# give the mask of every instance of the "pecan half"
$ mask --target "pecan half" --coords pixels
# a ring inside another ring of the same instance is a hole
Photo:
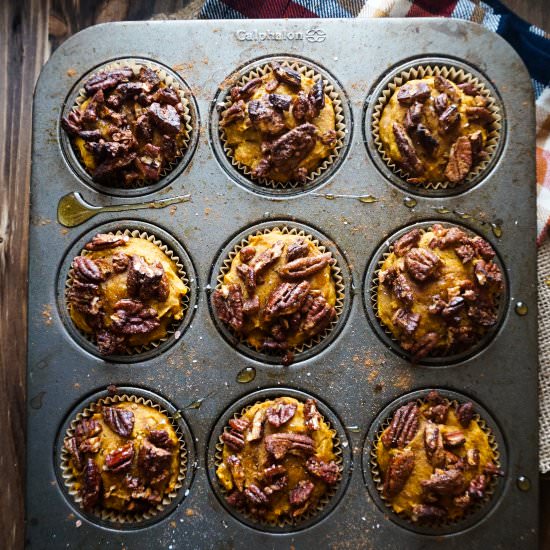
[[[163,302],[169,297],[169,282],[162,264],[158,262],[154,265],[149,264],[142,256],[132,255],[129,263],[127,279],[127,286],[130,296],[143,300],[153,299]]]
[[[414,84],[407,83],[400,87],[397,93],[397,101],[403,105],[410,105],[415,102],[420,102],[422,103],[430,97],[430,87],[424,82],[421,81]]]
[[[283,465],[275,464],[264,469],[263,476],[266,480],[271,481],[274,479],[287,473],[287,469]]]
[[[122,437],[126,438],[130,437],[133,431],[135,421],[135,417],[133,412],[129,410],[115,407],[102,406],[102,415],[105,422],[113,431]]]
[[[419,175],[423,173],[424,167],[420,159],[417,154],[413,144],[404,127],[400,124],[394,122],[392,127],[397,146],[401,155],[401,163],[406,171],[410,172],[413,175]]]
[[[259,311],[260,307],[259,296],[253,296],[253,297],[243,302],[243,314],[246,316],[250,316],[255,314]]]
[[[275,480],[271,485],[264,486],[263,490],[265,494],[269,497],[278,492],[282,491],[288,484],[288,478],[285,474]]]
[[[64,440],[64,448],[67,450],[71,457],[73,464],[77,470],[82,470],[84,466],[84,458],[82,454],[79,449],[77,442],[76,437],[71,437]]]
[[[428,491],[441,495],[447,495],[454,496],[463,492],[465,488],[465,482],[464,475],[460,470],[456,469],[444,470],[436,469],[429,479],[421,481],[421,486]]]
[[[466,428],[468,427],[473,419],[474,415],[474,407],[472,402],[467,402],[458,406],[457,411],[456,409],[456,414],[461,425]]]
[[[263,432],[263,425],[266,418],[267,412],[265,409],[259,409],[255,414],[252,421],[252,426],[246,438],[247,442],[255,441],[261,439]]]
[[[168,104],[162,105],[156,102],[154,102],[149,106],[148,111],[151,121],[164,133],[170,135],[177,135],[181,130],[181,121],[180,116],[176,108]]]
[[[246,115],[246,105],[243,100],[239,100],[227,108],[223,113],[219,124],[223,127],[226,126],[235,121],[244,119]]]
[[[165,449],[169,449],[174,448],[175,444],[169,435],[168,431],[164,430],[150,430],[147,439],[156,446]]]
[[[262,83],[262,77],[258,77],[250,80],[241,87],[236,86],[232,88],[230,93],[231,97],[234,101],[241,100],[245,100],[252,96],[254,92]]]
[[[411,451],[404,451],[391,457],[385,476],[383,490],[383,494],[388,498],[392,498],[398,495],[404,487],[414,468],[415,462],[415,454]]]
[[[295,120],[299,122],[306,121],[311,121],[319,115],[319,110],[316,106],[311,96],[302,91],[292,100],[292,114]]]
[[[403,448],[415,437],[418,427],[418,419],[419,409],[415,402],[410,402],[397,409],[393,416],[390,426],[383,433],[381,438],[383,445],[387,448],[395,447],[399,448]]]
[[[153,485],[165,479],[169,474],[169,470],[172,458],[171,452],[165,449],[159,448],[146,439],[141,442],[138,454],[138,466],[143,473],[150,481]]]
[[[422,103],[415,102],[408,108],[405,117],[404,122],[404,126],[409,133],[413,132],[417,129],[417,125],[421,122],[422,116],[423,107]]]
[[[267,420],[269,423],[277,428],[289,421],[294,415],[296,411],[296,405],[292,403],[288,403],[281,401],[271,407],[267,409]]]
[[[413,294],[412,289],[407,279],[403,274],[398,272],[396,268],[393,267],[385,271],[381,271],[379,275],[379,279],[382,284],[391,289],[398,299],[409,305],[413,303]]]
[[[99,72],[88,79],[84,85],[84,88],[87,94],[91,96],[99,90],[106,90],[114,87],[121,82],[127,82],[133,75],[133,70],[129,67],[121,67],[123,68]]]
[[[311,457],[306,461],[305,466],[308,472],[328,484],[331,485],[335,484],[338,480],[340,476],[340,468],[334,461],[326,462],[315,457]]]
[[[467,263],[473,259],[476,253],[474,247],[469,244],[464,244],[459,246],[455,250],[455,252],[463,264]]]
[[[493,121],[493,115],[490,110],[483,106],[467,106],[466,109],[466,113],[469,119],[474,120],[480,121],[481,124],[487,124]]]
[[[458,430],[450,431],[443,433],[444,446],[453,448],[460,446],[464,444],[466,440],[465,434]]]
[[[437,425],[432,422],[427,422],[425,426],[424,435],[424,445],[427,457],[430,459],[438,449],[443,449],[443,441],[440,430]]]
[[[287,111],[290,109],[292,102],[292,97],[284,94],[268,94],[267,98],[269,102],[273,107],[282,111]]]
[[[237,284],[232,284],[221,290],[216,290],[212,296],[214,308],[220,320],[231,327],[234,331],[238,332],[242,330],[243,324],[243,300],[241,287]]]
[[[82,503],[84,508],[89,510],[95,507],[98,503],[101,495],[102,487],[102,478],[98,467],[92,458],[88,458],[84,469],[83,484],[81,489]]]
[[[316,431],[320,429],[321,425],[321,420],[322,418],[317,408],[315,399],[307,399],[304,405],[304,414],[305,424],[309,431]]]
[[[299,310],[310,290],[310,285],[308,281],[303,281],[300,283],[283,283],[276,288],[268,297],[264,310],[265,319],[268,320],[285,315],[289,315]]]
[[[283,279],[292,280],[298,280],[306,278],[322,270],[330,261],[332,256],[330,252],[314,256],[304,257],[296,259],[282,266],[279,270],[279,274]]]
[[[314,106],[319,113],[324,107],[325,103],[324,82],[322,78],[320,78],[313,85],[309,95]]]
[[[272,245],[272,246],[265,250],[252,260],[249,265],[254,272],[256,278],[263,273],[281,257],[284,247],[284,241],[278,241]]]
[[[287,453],[296,454],[302,454],[307,455],[314,454],[315,450],[315,444],[313,439],[306,435],[290,433],[276,433],[267,436],[264,440],[266,450],[277,460],[284,458]]]
[[[501,271],[497,264],[491,261],[487,262],[484,260],[478,260],[474,266],[474,271],[477,281],[480,286],[491,285],[499,289],[502,287],[503,281]]]
[[[276,79],[280,82],[287,84],[292,87],[297,88],[301,88],[301,77],[300,73],[289,68],[290,67],[283,66],[277,63],[272,63],[273,72]]]
[[[309,248],[308,244],[306,240],[302,238],[299,238],[287,246],[286,255],[286,260],[287,264],[297,259],[305,257],[309,254]]]
[[[75,309],[83,313],[100,318],[103,314],[102,303],[100,297],[99,286],[95,283],[89,283],[83,282],[77,279],[74,279],[66,294],[68,303]]]
[[[485,496],[488,484],[488,479],[484,474],[480,474],[472,479],[469,484],[467,489],[467,493],[473,498],[477,500],[481,499]]]
[[[421,238],[421,233],[419,229],[412,229],[406,233],[398,239],[393,243],[393,251],[398,257],[402,257],[409,251],[413,248],[417,246]]]
[[[233,450],[238,452],[242,450],[245,444],[243,435],[242,433],[232,429],[233,430],[224,431],[221,436],[221,438],[226,445]]]
[[[476,85],[472,82],[465,82],[457,85],[466,95],[472,96],[476,96],[478,93],[478,89]]]
[[[256,251],[255,247],[249,245],[242,248],[239,253],[239,257],[242,262],[248,264],[254,257],[256,253]]]
[[[99,352],[103,355],[112,355],[118,353],[124,353],[127,351],[126,338],[122,335],[116,334],[108,330],[101,330],[96,333],[96,342]]]
[[[101,250],[118,247],[119,246],[124,246],[129,242],[129,237],[125,235],[102,234],[98,234],[93,237],[91,241],[84,246],[86,250],[94,251]]]
[[[253,127],[266,134],[271,134],[276,135],[281,133],[287,128],[283,114],[279,110],[274,108],[271,104],[264,100],[253,100],[248,103],[247,109],[250,120]]]
[[[147,307],[139,300],[122,299],[115,303],[114,308],[114,312],[110,317],[112,322],[110,327],[114,332],[125,335],[142,334],[150,333],[160,325],[156,309],[152,307]]]
[[[319,333],[331,324],[330,323],[336,318],[336,311],[334,307],[329,305],[322,295],[316,295],[310,300],[311,295],[309,295],[302,309],[302,315],[306,315],[301,326],[301,330],[309,336],[313,336]]]
[[[415,522],[428,522],[438,520],[446,517],[447,513],[446,509],[438,506],[429,505],[425,504],[418,504],[413,506],[411,515],[411,519]]]
[[[500,469],[491,461],[490,461],[484,466],[483,471],[483,473],[489,476],[503,476],[504,472]]]
[[[440,403],[432,406],[425,410],[423,414],[428,419],[438,424],[445,424],[447,419],[450,404],[444,403]]]
[[[229,468],[231,475],[236,487],[239,491],[243,491],[245,478],[245,471],[240,459],[236,455],[232,455],[227,458],[226,462]]]
[[[411,312],[401,308],[399,308],[395,313],[391,321],[397,326],[401,328],[406,334],[411,335],[415,332],[418,327],[419,322],[421,317],[420,314]]]
[[[435,97],[434,102],[434,107],[437,113],[440,115],[447,109],[448,105],[448,97],[446,93],[440,93],[439,95]]]
[[[299,506],[304,504],[310,497],[312,493],[315,486],[311,481],[301,480],[289,493],[289,501],[292,506]]]
[[[80,443],[79,448],[80,452],[85,453],[91,453],[93,454],[98,453],[101,447],[101,437],[91,437],[84,440]]]
[[[481,256],[484,260],[488,261],[495,257],[495,252],[492,246],[486,240],[479,236],[477,236],[470,240],[470,244],[474,247],[477,254]]]
[[[449,160],[444,173],[446,178],[453,183],[457,183],[461,181],[466,177],[470,170],[473,162],[471,141],[465,136],[460,136],[452,146],[449,155]]]
[[[250,423],[247,419],[243,418],[231,418],[228,423],[231,428],[236,431],[241,433],[245,433],[243,432],[250,427]]]
[[[434,86],[439,92],[447,94],[453,101],[459,101],[460,99],[458,94],[452,82],[444,77],[440,75],[436,75],[434,78]]]
[[[405,255],[405,267],[412,278],[420,282],[424,282],[432,277],[437,276],[442,262],[439,256],[427,249],[419,248],[413,248]]]
[[[130,468],[134,455],[134,446],[131,442],[110,452],[105,458],[105,464],[107,469],[117,473],[126,471]]]
[[[78,443],[85,439],[98,435],[102,431],[101,424],[95,419],[91,418],[82,420],[76,425],[75,432],[75,436]]]
[[[267,504],[268,500],[267,496],[263,492],[260,488],[253,484],[251,484],[244,490],[244,494],[250,503],[257,505],[263,505]]]
[[[429,245],[432,249],[437,247],[444,249],[450,247],[454,247],[459,244],[465,244],[469,243],[469,239],[465,232],[459,228],[454,226],[447,228],[435,223],[432,229],[435,235],[435,237],[430,241]]]
[[[109,271],[102,270],[98,262],[86,256],[78,256],[73,259],[72,267],[74,271],[74,275],[79,279],[85,282],[99,283],[105,280],[110,275]]]

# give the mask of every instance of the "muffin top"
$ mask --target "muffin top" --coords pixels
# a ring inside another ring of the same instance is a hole
[[[131,347],[149,344],[166,336],[169,325],[183,317],[184,311],[182,299],[189,291],[178,274],[178,267],[158,246],[146,239],[109,234],[97,234],[85,247],[85,252],[73,260],[71,281],[66,294],[70,314],[73,321],[80,330],[93,336],[101,353],[105,355],[128,352]]]
[[[83,508],[90,511],[99,508],[131,513],[144,512],[163,502],[163,497],[175,489],[180,470],[180,442],[170,420],[158,410],[147,405],[130,401],[122,401],[115,404],[103,405],[90,417],[82,419],[76,424],[73,435],[65,438],[64,447],[68,453],[71,470],[82,499]]]
[[[260,77],[253,78],[241,86],[234,86],[230,92],[232,103],[222,114],[220,123],[223,129],[227,145],[232,149],[234,159],[251,170],[253,176],[281,182],[294,181],[304,183],[309,173],[315,170],[333,152],[337,140],[334,105],[324,90],[324,83],[321,78],[316,81],[286,66],[272,63],[270,72]]]
[[[232,418],[221,437],[223,441],[223,459],[216,472],[220,482],[228,493],[227,501],[230,505],[246,511],[257,519],[269,522],[276,522],[298,517],[316,507],[328,488],[338,482],[341,476],[341,467],[335,462],[334,445],[334,433],[318,412],[315,400],[309,399],[304,403],[290,397],[281,397],[255,404],[239,416]]]
[[[188,136],[185,124],[184,109],[178,90],[162,81],[154,69],[142,66],[137,73],[130,66],[102,71],[89,78],[84,85],[86,99],[62,119],[62,124],[86,169],[95,181],[115,187],[136,188],[158,181],[163,173],[177,157]]]
[[[376,444],[376,455],[383,482],[382,497],[389,502],[396,513],[403,514],[415,522],[441,522],[458,519],[487,496],[495,476],[503,474],[497,466],[497,456],[490,442],[487,431],[476,418],[473,404],[469,402],[453,405],[436,391],[431,391],[421,402],[411,401],[395,411],[388,427],[383,431]]]
[[[229,271],[224,275],[222,287],[213,293],[213,304],[219,319],[256,349],[285,355],[285,361],[290,362],[292,349],[326,329],[336,317],[336,287],[331,270],[332,260],[330,252],[323,253],[310,238],[284,233],[277,229],[247,238],[248,244],[233,258]]]
[[[387,156],[407,174],[409,183],[444,182],[458,184],[466,178],[474,166],[486,158],[485,145],[487,141],[488,128],[494,121],[494,117],[488,107],[488,101],[472,83],[457,84],[441,76],[437,75],[409,81],[397,88],[383,110],[379,125],[379,134]]]
[[[405,350],[410,352],[415,362],[428,355],[438,356],[465,351],[473,345],[497,322],[498,302],[504,288],[501,270],[493,260],[495,253],[490,244],[479,236],[471,237],[458,227],[434,224],[430,230],[423,232],[416,228],[408,232],[394,242],[391,251],[382,264],[377,292],[377,312],[382,322],[391,332]]]

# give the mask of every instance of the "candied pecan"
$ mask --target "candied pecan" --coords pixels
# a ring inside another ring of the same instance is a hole
[[[491,261],[479,260],[474,264],[474,273],[480,286],[493,285],[498,288],[501,288],[503,283],[501,271],[497,264]]]
[[[446,93],[443,92],[436,96],[434,101],[434,105],[436,112],[440,115],[447,109],[448,103],[448,97]]]
[[[309,473],[330,485],[334,484],[338,481],[340,474],[340,468],[334,461],[326,462],[315,457],[311,457],[305,462],[305,467]]]
[[[421,337],[411,348],[410,350],[413,355],[412,359],[414,363],[415,362],[425,357],[435,348],[439,341],[439,335],[434,332],[428,332]]]
[[[415,462],[415,454],[411,451],[405,451],[391,456],[385,476],[383,489],[383,493],[386,498],[392,498],[398,495],[404,487],[414,468]]]
[[[437,90],[442,93],[446,93],[453,101],[459,101],[459,96],[452,82],[444,77],[440,75],[436,75],[434,78],[434,85]]]
[[[467,106],[466,109],[466,113],[469,119],[474,120],[479,120],[482,124],[486,124],[493,121],[493,115],[490,110],[483,106]]]
[[[474,247],[469,244],[464,244],[457,247],[455,251],[457,255],[463,264],[467,263],[473,259],[476,253]]]
[[[444,131],[447,132],[451,130],[459,121],[461,117],[456,104],[450,104],[445,110],[439,117],[439,120]],[[465,138],[466,140],[469,138]]]
[[[391,321],[397,326],[401,328],[406,334],[411,335],[415,332],[418,326],[420,319],[420,314],[411,312],[401,308],[399,308],[395,313]]]
[[[465,306],[465,302],[464,298],[460,296],[456,296],[450,300],[446,306],[442,309],[441,314],[444,318],[450,318],[456,316],[459,311]]]
[[[469,449],[467,450],[466,457],[467,465],[472,468],[476,468],[479,466],[480,460],[480,453],[478,449],[472,448],[474,449]]]
[[[313,85],[309,95],[314,106],[318,113],[323,109],[325,105],[324,82],[322,78],[320,78]]]
[[[91,96],[99,90],[106,90],[114,87],[119,83],[128,81],[133,75],[133,70],[129,67],[121,67],[123,68],[99,72],[91,77],[85,82],[84,87],[87,94]]]
[[[468,492],[467,492],[462,495],[453,498],[453,504],[457,507],[463,509],[464,509],[468,507],[472,504],[472,500]]]
[[[272,63],[273,72],[275,77],[278,81],[286,84],[292,87],[297,88],[301,88],[301,77],[300,73],[289,68],[290,67],[283,66],[277,63]]]
[[[88,419],[84,418],[76,425],[75,432],[75,436],[78,443],[85,439],[98,435],[102,430],[101,424],[97,420],[93,418]]]
[[[310,285],[308,281],[303,281],[300,283],[283,283],[276,288],[268,297],[264,310],[264,317],[268,320],[285,315],[291,314],[299,310],[303,303],[310,289]]]
[[[289,501],[292,506],[299,506],[305,503],[310,497],[312,493],[315,486],[311,481],[301,480],[289,493]]]
[[[84,466],[84,459],[77,443],[76,437],[71,437],[64,440],[64,448],[67,450],[71,457],[73,464],[77,470],[81,470]]]
[[[405,255],[405,266],[411,277],[420,282],[423,282],[437,275],[441,264],[441,260],[439,256],[427,249],[419,248],[413,248]]]
[[[267,421],[272,425],[277,428],[289,421],[295,414],[297,408],[295,404],[291,403],[287,403],[280,401],[268,409],[267,410]]]
[[[413,506],[411,516],[412,521],[417,522],[427,521],[428,522],[441,519],[446,517],[447,513],[446,509],[438,506],[429,505],[425,504],[418,504]]]
[[[121,252],[116,254],[111,257],[111,263],[114,273],[121,273],[125,271],[128,267],[130,259],[126,254]]]
[[[241,331],[243,324],[243,300],[241,287],[237,284],[232,284],[222,290],[216,290],[213,294],[213,305],[220,320],[228,325],[237,332]]]
[[[460,470],[456,469],[444,470],[436,469],[429,479],[421,481],[421,486],[426,490],[441,495],[448,495],[452,496],[457,495],[463,492],[465,488],[465,482],[464,475]]]
[[[168,449],[173,448],[175,444],[166,430],[150,430],[147,439],[156,446],[164,449]]]
[[[299,122],[306,120],[306,121],[310,121],[318,116],[319,112],[314,103],[312,97],[304,92],[299,92],[297,97],[294,98],[292,102],[292,114],[295,120]]]
[[[177,106],[180,102],[180,98],[175,90],[171,88],[161,88],[155,92],[151,98],[152,102],[165,103],[169,104],[177,108]]]
[[[424,82],[420,81],[414,85],[409,83],[400,87],[397,93],[397,101],[403,105],[409,105],[416,101],[423,102],[427,100],[430,96],[430,87]]]
[[[262,83],[262,77],[258,77],[250,80],[240,87],[236,86],[232,88],[230,93],[231,97],[234,101],[241,100],[245,100],[251,97],[253,93]]]
[[[337,138],[337,134],[335,130],[331,129],[324,131],[319,137],[319,140],[325,145],[329,147],[333,147],[336,143]]]
[[[306,240],[302,238],[298,238],[298,239],[287,246],[286,255],[286,260],[287,264],[297,259],[305,257],[309,254],[309,248],[308,244]]]
[[[147,87],[148,91],[151,92],[155,87],[159,85],[161,81],[156,71],[149,67],[141,66],[139,73],[139,80],[144,83]],[[168,90],[172,91],[172,88],[164,88],[164,90]]]
[[[481,301],[468,306],[467,315],[471,319],[477,324],[484,327],[490,327],[495,325],[498,319],[498,315],[495,306],[485,301]]]
[[[311,301],[307,301],[307,308],[306,312],[302,306],[302,312],[306,315],[301,326],[301,330],[309,336],[313,336],[319,333],[327,327],[336,317],[336,311],[334,307],[328,304],[322,295],[316,295]]]
[[[469,426],[474,416],[474,407],[472,402],[467,402],[458,406],[456,412],[457,417],[461,425],[466,428]]]
[[[172,458],[171,452],[165,449],[160,448],[156,446],[145,438],[141,443],[138,454],[138,466],[143,473],[150,481],[153,485],[165,479],[169,474],[169,469]]]
[[[395,447],[399,448],[403,448],[415,437],[418,427],[418,419],[419,409],[415,402],[410,402],[397,409],[393,416],[391,423],[388,429],[384,431],[381,438],[383,445],[387,448]]]
[[[275,481],[269,485],[265,486],[263,489],[264,493],[269,497],[275,493],[279,492],[285,488],[288,484],[288,477],[285,475],[280,477]]]
[[[256,277],[256,273],[254,269],[249,266],[242,264],[236,266],[237,274],[244,284],[249,293],[254,291],[257,284]]]
[[[246,115],[246,105],[242,99],[234,103],[223,112],[222,117],[220,122],[221,126],[226,126],[231,123],[235,121],[240,119],[244,119]]]
[[[279,81],[276,79],[269,79],[264,86],[266,91],[270,93],[276,90],[276,89],[279,85]]]
[[[481,256],[484,260],[488,261],[495,257],[495,252],[492,246],[486,240],[479,236],[477,236],[470,240],[470,244],[474,247],[477,254]]]
[[[289,451],[292,454],[302,454],[309,455],[315,453],[315,444],[313,439],[306,435],[290,433],[277,433],[266,436],[264,440],[266,450],[277,460],[283,459]]]
[[[444,446],[452,448],[460,446],[465,443],[466,439],[465,435],[459,430],[450,431],[443,433]]]
[[[250,316],[256,314],[259,310],[260,306],[259,297],[255,296],[243,302],[243,315]]]
[[[268,500],[266,495],[260,488],[253,484],[251,484],[244,490],[244,494],[249,501],[253,504],[258,505],[263,505],[267,504]]]
[[[242,248],[239,253],[240,260],[245,263],[249,263],[254,257],[256,253],[256,249],[252,246],[249,245]]]
[[[480,474],[471,480],[469,484],[467,489],[467,493],[473,498],[478,500],[484,497],[487,489],[488,481],[487,477],[483,474]]]
[[[281,133],[287,128],[283,114],[278,110],[273,108],[271,104],[264,100],[253,100],[248,103],[247,109],[249,117],[253,127],[264,133],[276,135]]]
[[[254,271],[256,277],[263,273],[281,257],[284,247],[284,241],[277,241],[272,246],[261,253],[250,262],[250,266]]]
[[[105,422],[113,431],[122,437],[127,438],[131,436],[134,427],[135,419],[134,413],[129,410],[117,407],[102,406],[102,415]]]
[[[139,486],[136,490],[132,491],[131,495],[132,499],[139,500],[143,500],[149,503],[154,504],[158,504],[162,502],[162,498],[160,494],[151,487],[147,487]]]
[[[438,140],[425,125],[419,123],[416,127],[415,134],[418,140],[423,147],[431,154],[437,148],[439,144]]]
[[[240,459],[235,455],[231,455],[225,460],[229,468],[231,475],[236,486],[239,491],[243,490],[245,478],[245,471]]]
[[[439,446],[430,458],[431,464],[436,468],[445,469],[443,470],[452,469],[458,469],[462,470],[462,463],[463,459],[451,452]]]
[[[152,307],[146,307],[143,303],[138,300],[122,299],[115,303],[114,308],[114,312],[110,317],[112,322],[111,328],[114,332],[125,335],[140,334],[146,334],[151,332],[157,328],[160,324],[156,309]]]
[[[379,275],[379,281],[384,285],[391,289],[399,300],[401,300],[407,304],[411,304],[413,301],[413,294],[412,289],[407,279],[403,274],[398,272],[396,268],[393,267],[385,271],[381,271]]]
[[[79,137],[80,137],[85,141],[97,141],[102,138],[101,133],[99,130],[88,130],[90,131],[83,130],[78,133]]]
[[[91,437],[84,440],[80,443],[79,448],[80,452],[85,453],[90,453],[94,454],[100,451],[101,443],[101,437]]]
[[[404,127],[401,124],[393,122],[393,132],[399,152],[401,156],[401,163],[406,171],[407,171],[414,175],[418,175],[423,173],[424,167],[416,152],[413,144]]]
[[[432,422],[428,421],[425,426],[424,435],[424,445],[426,453],[429,459],[433,456],[436,451],[443,448],[443,442],[442,438],[441,433],[437,425]]]
[[[448,163],[445,169],[445,177],[455,184],[463,180],[469,172],[472,166],[472,148],[470,140],[465,136],[460,136],[451,147]]]
[[[101,330],[96,333],[96,342],[99,352],[103,355],[112,355],[118,353],[125,353],[127,349],[126,346],[126,340],[124,336],[116,334],[108,330]]]
[[[154,102],[149,106],[148,111],[151,121],[164,133],[171,135],[175,135],[179,133],[181,129],[181,121],[179,113],[174,106],[168,104],[162,105],[156,102]]]
[[[94,178],[99,181],[107,180],[115,176],[117,172],[133,163],[136,158],[136,153],[131,153],[126,156],[106,160],[98,165],[96,167],[93,173]]]
[[[82,503],[84,508],[89,510],[95,507],[98,503],[101,495],[102,487],[102,478],[98,467],[92,458],[88,458],[84,470],[84,475],[83,484],[81,489]]]
[[[228,447],[237,452],[241,451],[244,447],[245,442],[242,433],[232,429],[233,430],[223,431],[221,438]]]
[[[423,414],[428,419],[438,424],[442,424],[446,423],[446,421],[450,405],[446,403],[441,403],[432,406],[425,410]]]
[[[469,239],[465,232],[459,228],[454,226],[449,228],[445,228],[436,223],[433,228],[435,235],[437,236],[430,241],[429,245],[432,249],[437,247],[443,249],[449,247],[453,247],[458,244],[464,244],[469,242]],[[436,225],[438,226],[437,230],[435,229]]]
[[[82,115],[81,111],[73,110],[67,116],[62,118],[61,123],[63,128],[69,135],[74,137],[78,136],[82,129]]]
[[[229,505],[234,507],[241,508],[245,506],[246,502],[246,498],[244,493],[235,490],[226,497],[226,501]]]
[[[93,251],[101,250],[118,247],[119,246],[125,246],[129,240],[129,236],[124,235],[103,234],[101,233],[94,236],[90,242],[85,245],[86,250]]]
[[[484,466],[483,471],[484,475],[492,476],[503,476],[504,472],[500,469],[491,461],[490,461]]]
[[[316,431],[320,429],[321,425],[321,420],[322,418],[317,408],[315,399],[308,398],[304,405],[304,414],[305,424],[309,431]]]
[[[437,390],[430,390],[426,397],[426,401],[431,405],[445,404],[445,400]]]
[[[328,265],[331,259],[331,253],[327,252],[316,256],[313,256],[298,258],[282,266],[279,270],[279,274],[283,279],[294,280],[304,279],[318,272]]]
[[[412,229],[406,233],[398,239],[393,243],[393,252],[399,257],[404,256],[411,248],[415,247],[419,242],[421,237],[421,233],[419,229]]]
[[[264,409],[259,409],[255,414],[252,420],[252,425],[250,430],[246,437],[246,441],[249,442],[255,441],[262,438],[264,423],[268,412]]]
[[[422,103],[415,102],[408,108],[405,117],[404,122],[404,126],[408,132],[413,132],[417,129],[417,125],[421,122],[423,107]]]
[[[93,316],[100,316],[102,313],[102,303],[99,297],[99,286],[94,283],[86,283],[76,279],[74,279],[66,294],[69,304],[77,310]]]
[[[275,464],[264,469],[263,473],[263,477],[269,481],[271,481],[277,477],[287,473],[287,469],[283,465]]]
[[[466,95],[472,96],[476,96],[478,92],[478,89],[476,85],[472,82],[465,82],[457,85]]]
[[[130,468],[134,455],[134,447],[131,442],[109,453],[105,458],[105,464],[107,469],[113,472],[119,473],[127,470]]]
[[[143,257],[136,255],[132,255],[128,269],[127,282],[127,288],[130,296],[143,300],[148,300],[152,299],[165,302],[169,294],[169,282],[162,265],[159,261],[154,265],[149,264]]]
[[[250,422],[247,419],[243,418],[232,418],[228,421],[229,425],[234,431],[242,433],[250,426]]]

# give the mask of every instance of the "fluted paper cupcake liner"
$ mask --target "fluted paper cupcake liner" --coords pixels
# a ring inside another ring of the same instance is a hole
[[[280,65],[290,68],[304,76],[315,81],[322,79],[324,83],[324,93],[330,97],[333,104],[335,116],[336,144],[330,155],[321,162],[320,166],[307,175],[306,184],[294,181],[282,182],[262,177],[253,176],[251,168],[234,159],[234,150],[227,142],[224,128],[220,126],[219,137],[224,151],[234,167],[252,181],[265,187],[276,189],[297,189],[312,183],[332,166],[339,156],[343,149],[346,130],[346,121],[342,104],[343,100],[331,82],[312,68],[295,61],[281,60]],[[266,62],[265,64],[255,68],[239,78],[232,86],[242,86],[252,79],[264,76],[272,72],[271,62]],[[228,93],[222,106],[224,111],[234,103]]]
[[[176,497],[183,484],[187,474],[187,451],[183,435],[175,420],[158,404],[150,400],[140,396],[123,394],[123,395],[108,396],[90,404],[76,415],[65,435],[64,440],[73,436],[77,425],[81,420],[90,418],[101,409],[102,405],[112,405],[123,402],[130,402],[154,408],[166,416],[170,421],[178,437],[180,454],[179,455],[180,463],[178,477],[174,489],[169,493],[164,495],[162,501],[146,512],[130,513],[107,509],[97,505],[91,513],[102,520],[118,524],[126,524],[143,522],[156,516],[164,510]],[[63,447],[61,451],[61,476],[64,484],[69,494],[78,505],[82,506],[82,497],[77,486],[79,482],[73,473],[70,463],[70,456],[68,451]]]
[[[144,239],[154,244],[169,258],[174,262],[177,268],[179,277],[182,280],[188,291],[181,299],[181,304],[184,316],[189,308],[190,301],[189,290],[190,290],[188,277],[180,258],[165,244],[153,235],[139,230],[127,230],[106,233],[110,235],[125,236]],[[181,320],[174,320],[167,328],[167,334],[163,337],[149,343],[136,346],[128,346],[128,352],[124,355],[136,355],[154,349],[167,340],[176,332]],[[67,309],[71,320],[81,335],[85,337],[88,341],[95,345],[95,334],[91,334],[84,331],[75,325],[70,316],[70,310],[68,300],[66,300]],[[65,296],[71,287],[74,279],[74,268],[70,268],[65,285]],[[83,249],[79,254],[83,256],[89,255],[90,251]]]
[[[492,112],[493,122],[487,126],[487,138],[484,148],[487,157],[476,163],[471,169],[465,179],[457,183],[448,181],[415,183],[414,185],[433,190],[452,188],[469,183],[478,178],[487,168],[496,152],[501,137],[502,125],[502,115],[497,102],[489,90],[480,79],[461,68],[450,65],[430,65],[426,64],[413,67],[399,73],[388,83],[378,98],[372,114],[372,133],[375,146],[381,157],[394,174],[406,182],[410,175],[395,163],[387,154],[379,133],[379,123],[384,109],[397,89],[410,80],[439,75],[457,84],[470,83],[474,85],[478,91],[478,95],[482,96],[488,100],[487,108]]]

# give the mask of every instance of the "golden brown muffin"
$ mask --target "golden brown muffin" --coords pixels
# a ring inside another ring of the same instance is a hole
[[[136,188],[158,181],[163,173],[178,156],[188,137],[184,115],[185,110],[178,90],[162,81],[156,70],[143,66],[137,73],[129,66],[101,71],[89,78],[84,85],[86,99],[62,119],[62,126],[69,136],[85,168],[92,176],[95,181],[115,187]]]
[[[233,259],[229,271],[224,275],[222,287],[213,293],[213,303],[218,318],[255,349],[285,354],[287,363],[293,359],[288,352],[325,330],[336,317],[336,287],[331,270],[332,260],[330,252],[322,253],[310,238],[280,232],[278,228],[266,233],[250,236],[247,244]]]
[[[480,339],[497,321],[499,299],[504,288],[501,270],[493,260],[495,253],[490,244],[479,236],[471,237],[461,229],[455,226],[444,227],[435,223],[430,230],[423,232],[418,229],[411,230],[394,242],[391,252],[384,261],[379,274],[379,283],[377,291],[377,312],[380,319],[407,352],[411,352],[414,362],[428,355],[439,356],[466,351]]]
[[[295,181],[304,183],[308,175],[319,167],[323,161],[333,153],[337,141],[335,112],[332,100],[324,91],[324,84],[321,78],[315,81],[286,66],[271,63],[272,71],[260,77],[253,78],[241,86],[234,86],[230,92],[232,103],[223,113],[220,121],[227,146],[233,151],[232,155],[239,164],[249,168],[253,176],[281,182]]]
[[[239,416],[231,419],[221,438],[224,444],[222,462],[218,467],[216,473],[221,484],[228,493],[227,501],[230,505],[246,511],[258,519],[270,522],[281,522],[286,519],[297,518],[306,512],[315,509],[330,487],[338,482],[341,476],[341,467],[336,463],[334,432],[324,420],[317,409],[315,400],[309,399],[304,403],[290,397],[283,397],[255,404]]]
[[[486,429],[475,417],[474,406],[470,401],[454,406],[436,391],[431,391],[421,402],[411,401],[395,411],[390,424],[383,432],[376,443],[376,456],[383,483],[381,494],[396,513],[405,515],[414,522],[441,522],[458,519],[486,497],[496,475],[503,475],[497,466],[498,456],[493,447]]]
[[[488,107],[488,101],[472,83],[457,84],[441,76],[437,75],[409,81],[398,87],[383,110],[379,125],[379,134],[387,156],[407,174],[409,183],[428,183],[448,182],[455,184],[462,182],[474,166],[486,157],[484,149],[487,140],[488,128],[494,121],[494,116]]]
[[[169,419],[156,408],[131,401],[122,401],[115,404],[96,407],[97,412],[90,417],[82,419],[76,424],[73,435],[65,438],[64,445],[69,457],[69,465],[75,482],[71,486],[79,491],[84,509],[91,511],[95,509],[134,513],[144,512],[155,507],[162,502],[164,497],[174,491],[180,474],[180,441]]]
[[[155,244],[146,239],[109,234],[98,234],[85,246],[86,252],[73,260],[71,281],[66,295],[71,318],[79,329],[94,338],[101,353],[107,355],[118,353],[127,353],[134,347],[146,345],[164,338],[170,325],[183,317],[184,311],[182,300],[189,290],[179,276],[176,264]]]

